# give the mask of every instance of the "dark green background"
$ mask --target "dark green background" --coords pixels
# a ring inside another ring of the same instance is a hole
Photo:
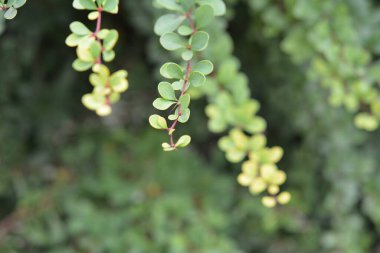
[[[228,30],[236,44],[235,52],[242,62],[242,69],[249,76],[253,96],[262,103],[261,115],[268,120],[268,136],[270,144],[285,147],[285,157],[280,165],[288,174],[288,182],[285,187],[294,194],[291,204],[273,210],[262,207],[259,198],[252,196],[235,181],[240,167],[229,164],[217,147],[218,136],[209,133],[204,108],[206,101],[200,100],[193,103],[192,120],[184,127],[194,138],[191,148],[168,154],[161,152],[160,143],[165,135],[148,127],[147,117],[154,112],[150,102],[155,98],[159,63],[167,59],[166,52],[158,48],[157,38],[152,32],[155,16],[150,0],[141,1],[129,0],[122,1],[119,16],[105,16],[105,27],[114,27],[120,31],[121,35],[112,69],[126,68],[129,72],[130,89],[116,107],[112,116],[102,120],[80,104],[80,97],[91,89],[87,74],[77,73],[70,67],[76,52],[63,44],[71,21],[85,19],[86,13],[72,9],[70,1],[45,0],[35,1],[30,0],[20,11],[16,19],[6,23],[6,29],[0,38],[0,253],[233,253],[237,252],[258,253],[376,253],[380,252],[380,172],[379,131],[370,134],[354,129],[351,115],[344,110],[330,107],[327,103],[327,92],[317,84],[307,82],[302,69],[292,64],[290,59],[280,49],[281,36],[269,39],[263,35],[261,17],[252,13],[246,1],[229,1],[231,22]],[[369,4],[369,0],[346,1],[355,19],[358,6]],[[374,1],[367,10],[380,8]]]

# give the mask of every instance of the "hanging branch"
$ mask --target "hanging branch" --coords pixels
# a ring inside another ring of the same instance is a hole
[[[107,12],[115,15],[118,11],[119,0],[74,0],[73,4],[74,8],[82,10],[90,10],[91,12],[88,16],[89,20],[96,20],[96,28],[93,32],[83,23],[76,21],[71,23],[70,27],[72,34],[66,40],[66,44],[71,47],[77,47],[77,54],[78,58],[73,62],[73,68],[78,71],[85,71],[92,69],[93,73],[91,74],[89,79],[94,88],[92,93],[84,95],[82,99],[83,104],[89,109],[95,111],[100,116],[106,116],[112,113],[112,104],[117,102],[120,98],[120,94],[126,91],[129,85],[127,79],[128,72],[124,70],[120,70],[112,74],[109,69],[105,66],[103,62],[111,62],[115,57],[115,53],[113,49],[117,42],[119,36],[117,30],[102,29],[102,19],[103,13]]]

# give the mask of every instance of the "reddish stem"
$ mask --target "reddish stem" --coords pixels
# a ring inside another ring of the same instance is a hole
[[[191,27],[193,31],[192,34],[193,34],[197,31],[194,20],[191,18],[192,12],[192,10],[189,10],[186,14],[185,12],[185,16],[189,22],[190,26]]]
[[[102,15],[103,9],[102,7],[98,7],[97,9],[98,15],[96,27],[96,29],[93,35],[100,44],[102,48],[101,52],[97,60],[96,61],[97,64],[102,64],[102,53],[104,50],[103,46],[102,45],[101,40],[98,36],[99,31],[100,33],[102,22]],[[108,93],[106,96],[106,105],[110,106],[111,105],[110,96]],[[106,89],[111,88],[111,87],[108,81],[105,85]]]
[[[101,29],[102,15],[103,10],[102,7],[100,7],[96,10],[98,11],[98,16],[96,29],[96,33],[98,33],[100,30]]]
[[[178,108],[178,116],[168,130],[170,137],[170,146],[174,148],[175,146],[173,138],[173,133],[171,133],[175,128],[175,127],[178,123],[179,119],[182,115],[183,113],[181,109],[181,105],[179,103]],[[185,93],[187,85],[189,81],[189,77],[191,72],[191,62],[187,60],[187,64],[185,76],[184,83],[181,90],[181,93],[178,100],[180,100]]]
[[[178,116],[172,124],[167,130],[169,134],[170,138],[170,144],[172,148],[175,148],[175,145],[172,131],[176,129],[175,128],[179,121],[179,119],[183,114],[180,103],[179,105],[178,103]],[[191,72],[191,62],[187,60],[187,64],[185,76],[184,83],[181,90],[181,93],[178,99],[179,100],[182,98],[186,91],[187,86],[189,81],[189,77]],[[192,10],[189,10],[185,15],[186,19],[188,20],[190,25],[192,29],[192,33],[193,35],[197,31],[194,20],[193,20],[191,16],[192,14]]]
[[[100,7],[96,10],[98,11],[98,15],[96,29],[94,33],[94,35],[96,39],[100,44],[101,42],[99,36],[98,38],[98,33],[99,33],[101,29],[102,19],[102,14],[103,10],[102,7]],[[100,54],[97,60],[97,63],[100,64],[102,63],[101,54]]]

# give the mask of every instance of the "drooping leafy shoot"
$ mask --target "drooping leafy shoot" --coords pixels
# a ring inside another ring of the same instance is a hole
[[[73,63],[73,68],[78,71],[86,71],[91,69],[93,71],[89,79],[94,88],[92,93],[84,95],[81,102],[89,109],[94,111],[100,116],[106,116],[112,113],[112,104],[116,103],[120,98],[120,94],[126,91],[129,85],[127,79],[128,73],[124,70],[120,70],[116,72],[112,73],[104,63],[112,61],[115,57],[115,53],[114,48],[118,40],[119,35],[117,31],[113,29],[101,29],[103,13],[117,14],[118,10],[119,0],[73,0],[73,7],[80,10],[87,10],[91,11],[87,19],[96,21],[96,27],[95,31],[91,31],[86,25],[78,21],[71,23],[70,28],[72,33],[67,37],[66,42],[68,46],[77,48],[77,58]]]
[[[190,107],[191,98],[188,92],[191,87],[199,87],[205,84],[207,75],[211,74],[214,65],[208,60],[198,60],[193,56],[200,53],[206,49],[209,43],[210,35],[202,29],[208,26],[217,14],[221,15],[225,12],[219,10],[220,6],[212,4],[208,1],[186,1],[164,0],[158,0],[157,3],[161,7],[172,12],[159,17],[154,28],[155,33],[160,36],[160,43],[162,47],[169,51],[178,52],[183,62],[178,64],[173,62],[165,63],[161,69],[161,75],[168,80],[158,84],[158,93],[161,96],[154,100],[153,105],[157,110],[164,111],[169,110],[167,117],[170,124],[166,125],[166,119],[157,115],[152,115],[149,120],[151,127],[167,131],[170,139],[169,143],[163,143],[162,146],[165,151],[172,151],[178,148],[188,146],[191,141],[191,137],[187,135],[182,136],[176,142],[174,136],[175,130],[179,123],[186,123],[190,117]],[[225,4],[221,0],[222,6]]]

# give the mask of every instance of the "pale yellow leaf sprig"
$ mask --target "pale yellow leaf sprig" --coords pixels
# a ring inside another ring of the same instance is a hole
[[[89,10],[88,19],[92,21],[96,21],[96,29],[93,31],[84,23],[77,21],[72,22],[70,25],[71,34],[66,39],[66,44],[70,47],[76,47],[77,58],[73,63],[73,68],[78,71],[83,71],[92,70],[89,80],[94,87],[92,93],[87,94],[82,97],[82,103],[89,109],[94,111],[100,116],[107,116],[112,113],[112,104],[116,103],[120,98],[121,94],[127,90],[129,85],[127,80],[128,72],[124,70],[120,70],[112,74],[105,63],[114,60],[115,56],[114,48],[119,38],[119,33],[114,29],[102,29],[103,12],[114,14],[118,13],[119,0],[73,0],[73,8],[80,10]]]
[[[93,72],[90,76],[90,82],[94,87],[92,93],[84,95],[82,99],[82,103],[89,109],[94,111],[100,116],[106,116],[112,113],[112,109],[111,105],[117,102],[120,98],[120,94],[127,90],[129,85],[127,79],[128,73],[124,70],[120,70],[112,74],[111,74],[109,69],[104,65],[98,64],[93,67],[94,74]]]
[[[267,207],[273,207],[277,204],[287,204],[291,200],[291,196],[289,192],[280,192],[280,186],[284,184],[286,180],[286,175],[284,171],[280,170],[276,164],[280,161],[283,155],[283,150],[279,147],[274,147],[270,148],[266,147],[267,142],[266,138],[263,134],[259,134],[251,136],[246,135],[243,131],[237,128],[233,128],[229,133],[229,135],[220,139],[219,144],[220,148],[226,152],[226,157],[230,162],[239,163],[248,157],[247,161],[243,162],[242,167],[242,171],[238,176],[237,180],[242,186],[249,187],[249,191],[254,195],[258,195],[263,193],[266,191],[269,195],[262,197],[262,203]]]

